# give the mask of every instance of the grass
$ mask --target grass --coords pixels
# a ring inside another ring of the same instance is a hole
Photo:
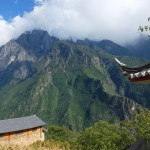
[[[43,142],[38,141],[28,146],[14,145],[8,145],[2,146],[1,144],[0,149],[1,150],[71,150],[70,145],[69,143],[65,142],[58,141],[52,140],[48,140]]]

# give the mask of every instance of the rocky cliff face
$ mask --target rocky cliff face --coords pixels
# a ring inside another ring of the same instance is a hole
[[[141,89],[143,86],[132,86],[119,72],[116,64],[113,60],[114,56],[106,52],[108,50],[103,50],[97,43],[87,44],[91,41],[81,42],[62,41],[50,36],[46,31],[35,30],[33,31],[22,34],[17,40],[12,40],[2,47],[0,51],[0,59],[2,63],[0,65],[0,118],[6,118],[22,116],[36,114],[41,117],[50,124],[60,124],[66,125],[70,128],[78,130],[90,125],[100,119],[106,119],[112,122],[129,118],[132,112],[136,110],[137,102],[148,107],[149,107],[149,103],[147,103],[147,97],[144,97],[145,92],[149,93],[149,90],[145,88],[142,92]],[[141,92],[143,99],[139,99],[137,91]],[[125,61],[133,60],[132,58],[126,57]],[[133,87],[137,90],[131,90]]]
[[[1,48],[0,55],[0,62],[1,60],[0,66],[0,70],[3,71],[11,64],[14,62],[19,61],[17,62],[27,61],[34,62],[34,58],[28,54],[28,52],[20,45],[16,42],[16,41],[12,40],[9,42]]]
[[[42,31],[41,33],[41,30],[34,30],[31,32],[27,32],[22,34],[16,41],[16,42],[27,50],[30,55],[33,55],[39,58],[46,55],[47,53],[51,51],[54,45],[54,43],[58,41],[58,39],[54,37],[51,37],[48,33],[47,31]]]

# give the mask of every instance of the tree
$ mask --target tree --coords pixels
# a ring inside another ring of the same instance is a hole
[[[85,129],[86,130],[82,132],[78,140],[79,145],[80,145],[82,150],[123,150],[130,146],[136,141],[141,138],[146,138],[144,139],[150,140],[150,114],[149,110],[144,109],[144,112],[142,108],[142,112],[140,109],[139,112],[140,113],[135,113],[133,116],[131,120],[128,120],[120,122],[120,124],[111,124],[106,121],[100,121],[93,126],[89,128]]]
[[[125,121],[122,122],[122,127],[123,127],[127,128],[130,134],[130,136],[134,137],[136,139],[142,138],[146,138],[146,139],[150,140],[150,111],[146,109],[145,110],[138,114],[139,113],[134,114],[131,120]]]
[[[78,140],[79,145],[81,145],[81,149],[84,150],[115,150],[119,149],[117,147],[118,143],[119,145],[118,141],[119,141],[121,137],[120,137],[118,129],[118,126],[114,124],[110,124],[106,121],[100,121],[97,123],[92,127],[85,129],[85,131],[83,131]]]
[[[67,142],[74,139],[75,138],[77,133],[70,130],[66,127],[62,126],[64,127],[61,127],[53,125],[54,126],[49,126],[48,129],[48,131],[46,135],[46,139],[51,139],[61,141],[67,141]]]

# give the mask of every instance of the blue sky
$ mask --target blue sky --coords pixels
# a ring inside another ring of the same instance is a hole
[[[140,34],[138,31],[139,26],[148,25],[150,24],[147,20],[148,17],[150,17],[150,0],[0,0],[0,35],[4,35],[0,37],[0,46],[12,39],[16,39],[18,36],[27,31],[31,31],[35,29],[47,30],[50,35],[55,36],[61,39],[66,39],[71,38],[74,40],[79,39],[83,39],[87,38],[91,40],[95,40],[99,41],[104,39],[108,39],[122,45],[133,41],[138,38]]]
[[[2,17],[7,20],[11,20],[13,18],[18,15],[24,15],[22,14],[26,11],[27,12],[33,11],[32,10],[35,4],[33,0],[1,0],[0,3],[1,3],[0,6],[0,16],[4,16]]]

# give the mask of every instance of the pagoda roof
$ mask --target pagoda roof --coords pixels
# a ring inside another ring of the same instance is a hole
[[[8,119],[4,120],[0,120],[0,133],[6,133],[18,131],[29,129],[38,127],[43,126],[47,123],[44,122],[39,118],[35,115],[34,116],[30,116],[18,118]]]
[[[117,63],[118,63],[120,67],[120,71],[122,72],[125,77],[126,75],[131,82],[136,82],[149,84],[150,82],[150,63],[146,63],[141,65],[135,66],[129,66],[121,62],[116,58],[115,59]]]

